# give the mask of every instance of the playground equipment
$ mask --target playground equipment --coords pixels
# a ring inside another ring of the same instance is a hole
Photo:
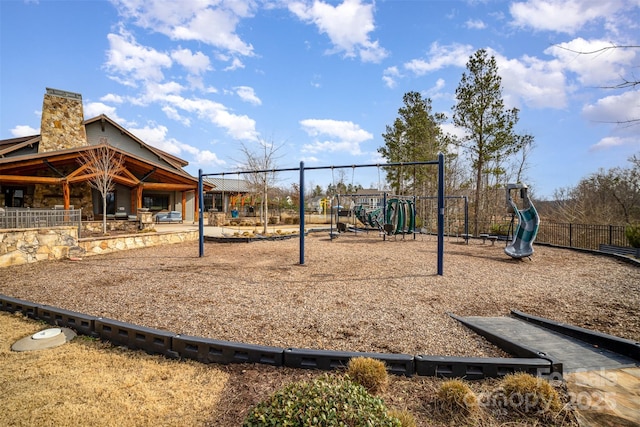
[[[415,200],[396,196],[387,199],[387,193],[384,193],[381,205],[373,207],[361,204],[357,205],[353,208],[353,215],[364,225],[380,231],[384,235],[407,234],[415,233]]]
[[[504,250],[507,255],[518,259],[531,256],[534,252],[533,243],[536,237],[539,227],[539,216],[533,204],[529,198],[527,191],[528,187],[523,184],[508,184],[506,195],[507,209],[512,214],[511,227],[513,227],[513,223],[516,215],[518,216],[518,224],[512,242],[506,246]],[[524,208],[520,210],[511,195],[512,190],[520,190],[520,196],[524,203]]]
[[[299,191],[301,195],[299,205],[300,222],[299,235],[300,242],[299,247],[299,264],[304,266],[305,256],[304,246],[305,226],[304,216],[305,212],[304,183],[305,171],[342,168],[353,168],[352,169],[363,167],[391,167],[417,165],[437,165],[438,175],[438,226],[437,249],[437,274],[443,276],[444,264],[444,202],[445,198],[444,191],[444,154],[439,152],[437,160],[429,161],[403,162],[398,162],[382,164],[369,164],[334,166],[327,166],[305,167],[304,162],[300,161],[300,167],[293,168],[271,169],[247,171],[239,171],[237,175],[251,173],[269,173],[295,171],[299,171]],[[199,256],[204,257],[204,226],[203,213],[204,209],[203,194],[203,177],[208,176],[213,176],[224,175],[224,173],[210,173],[204,174],[200,168],[198,176],[199,177],[197,199],[198,209],[197,213],[199,226]]]

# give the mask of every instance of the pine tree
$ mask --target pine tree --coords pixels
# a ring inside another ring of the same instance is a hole
[[[445,151],[444,137],[439,125],[446,120],[445,114],[432,112],[431,98],[423,99],[419,92],[407,92],[403,97],[404,106],[398,110],[399,117],[395,119],[393,126],[386,126],[386,132],[382,135],[386,145],[377,149],[380,155],[390,162],[430,161],[436,159],[438,152]],[[395,167],[386,169],[387,179],[394,191],[399,194],[418,191],[422,193],[431,189],[435,191],[437,180],[437,169],[430,167]]]
[[[453,124],[465,131],[465,136],[454,140],[454,143],[462,148],[470,155],[475,176],[474,217],[474,233],[478,234],[480,213],[482,209],[483,184],[487,175],[498,173],[494,165],[500,165],[519,150],[525,141],[532,143],[534,137],[517,135],[513,129],[519,120],[517,108],[507,109],[502,98],[501,78],[498,73],[495,57],[489,56],[486,50],[480,49],[469,59],[456,92],[457,104],[453,106]]]

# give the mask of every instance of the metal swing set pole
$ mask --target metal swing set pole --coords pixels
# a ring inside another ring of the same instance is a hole
[[[304,188],[304,177],[305,171],[341,168],[372,167],[389,167],[413,165],[438,165],[438,225],[437,274],[443,276],[444,230],[444,202],[445,198],[444,187],[444,155],[440,152],[436,161],[400,162],[381,164],[377,163],[356,165],[332,166],[305,167],[303,161],[300,162],[300,166],[295,168],[274,169],[245,171],[239,171],[237,175],[248,173],[281,172],[299,171],[299,187],[300,195],[299,199],[300,219],[300,265],[304,265],[304,239],[305,217]],[[200,249],[199,254],[200,258],[204,256],[204,227],[202,214],[204,210],[203,191],[203,177],[224,175],[224,172],[220,173],[203,174],[199,169],[198,187],[199,197],[199,245]]]

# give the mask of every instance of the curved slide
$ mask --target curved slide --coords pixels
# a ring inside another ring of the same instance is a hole
[[[507,203],[510,211],[518,215],[518,226],[511,243],[506,246],[504,250],[506,254],[514,258],[522,258],[531,256],[534,252],[533,243],[536,237],[539,227],[540,220],[537,211],[527,195],[527,186],[519,184],[508,184],[507,189]],[[520,189],[521,196],[524,200],[526,208],[520,211],[511,196],[511,190]]]

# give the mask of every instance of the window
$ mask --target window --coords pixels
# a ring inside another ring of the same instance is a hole
[[[169,195],[153,194],[155,195],[147,195],[143,196],[143,207],[147,208],[151,211],[169,210]]]

